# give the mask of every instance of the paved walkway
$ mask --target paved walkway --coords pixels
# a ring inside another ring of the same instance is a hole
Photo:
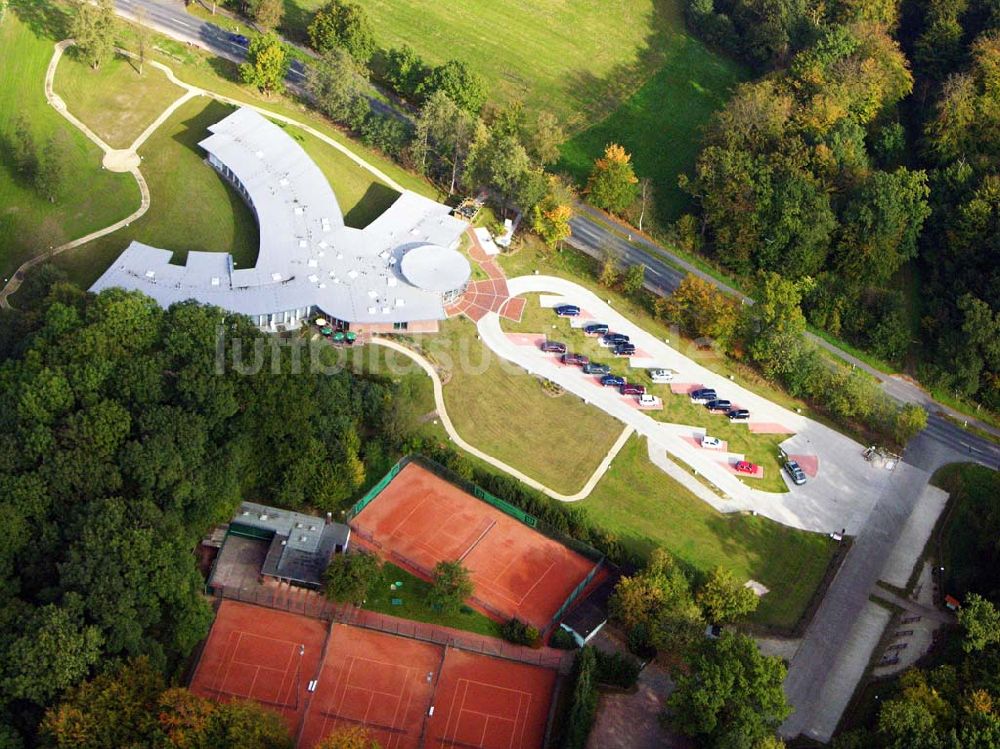
[[[418,364],[432,379],[436,409],[447,434],[459,448],[502,471],[511,475],[534,489],[560,501],[567,502],[579,501],[589,496],[612,462],[633,433],[633,428],[626,426],[605,457],[584,485],[582,489],[573,495],[565,495],[550,488],[502,461],[482,451],[465,441],[458,433],[448,414],[443,395],[443,385],[435,368],[427,359],[411,349],[390,339],[373,336],[369,343],[386,347],[403,354]]]
[[[487,276],[487,280],[482,280],[470,282],[464,294],[453,304],[447,307],[446,311],[449,316],[463,314],[475,323],[491,311],[516,322],[520,320],[524,305],[524,299],[510,299],[505,274],[493,257],[486,253],[474,229],[470,226],[466,232],[470,240],[469,255]]]
[[[583,317],[607,323],[614,329],[629,334],[639,350],[629,363],[634,367],[668,367],[679,371],[678,383],[711,387],[740,406],[750,409],[755,421],[777,425],[795,434],[781,444],[791,454],[818,457],[819,474],[802,487],[789,486],[788,493],[764,492],[742,482],[730,468],[743,454],[700,448],[704,428],[660,422],[636,408],[634,399],[621,397],[616,388],[602,388],[596,378],[585,375],[579,368],[563,366],[555,356],[543,352],[527,338],[509,336],[502,330],[498,314],[487,314],[477,323],[481,338],[496,354],[552,381],[627,424],[649,440],[650,456],[662,469],[721,512],[753,511],[792,527],[825,533],[846,528],[851,535],[859,531],[871,510],[881,486],[887,483],[891,473],[863,460],[863,446],[825,426],[775,404],[719,374],[712,372],[637,326],[590,291],[566,279],[549,276],[522,276],[507,281],[512,296],[541,292],[544,306],[567,302],[581,306]],[[679,460],[699,473],[697,478],[674,462]]]

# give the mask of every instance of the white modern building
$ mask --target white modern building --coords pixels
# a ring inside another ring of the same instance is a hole
[[[315,313],[360,330],[430,332],[446,317],[445,306],[463,293],[471,275],[470,263],[457,249],[467,223],[450,215],[449,207],[409,191],[402,192],[393,204],[363,230],[345,226],[339,204],[323,173],[291,136],[252,109],[241,108],[208,129],[213,134],[198,144],[208,153],[208,161],[241,195],[256,215],[260,230],[260,245],[255,268],[235,268],[231,254],[190,251],[185,265],[170,264],[171,251],[133,242],[90,289],[96,292],[112,286],[141,291],[165,306],[190,298],[248,316],[263,328],[293,327]]]

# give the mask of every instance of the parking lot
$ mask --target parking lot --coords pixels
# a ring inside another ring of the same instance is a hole
[[[795,528],[828,533],[845,529],[849,534],[858,532],[891,472],[864,459],[862,445],[832,429],[775,404],[723,376],[709,370],[631,322],[590,291],[564,279],[546,276],[524,276],[507,281],[511,296],[538,293],[543,307],[571,304],[580,307],[580,315],[570,319],[577,328],[591,322],[606,323],[612,331],[627,334],[636,351],[617,368],[626,374],[631,369],[665,368],[677,371],[671,389],[682,389],[674,394],[663,385],[662,398],[686,397],[690,389],[709,388],[752,414],[745,428],[755,431],[790,434],[780,447],[800,461],[809,479],[800,487],[787,480],[788,492],[778,493],[752,488],[753,477],[741,479],[733,467],[746,456],[718,449],[704,449],[701,445],[705,428],[659,421],[639,408],[637,396],[623,396],[616,387],[602,387],[598,376],[584,373],[581,367],[563,364],[558,353],[541,351],[537,337],[505,334],[495,313],[486,316],[477,324],[481,338],[493,352],[534,374],[545,377],[635,429],[649,440],[651,453],[660,452],[698,472],[698,477],[683,469],[671,472],[700,497],[723,512],[753,511]]]

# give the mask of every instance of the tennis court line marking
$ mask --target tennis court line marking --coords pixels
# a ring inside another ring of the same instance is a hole
[[[516,746],[524,746],[524,736],[533,693],[501,686],[472,679],[460,677],[454,694],[447,724],[442,738],[446,742],[457,743],[459,740],[457,735],[461,724],[461,715],[466,712],[487,717],[483,735],[479,741],[479,746],[484,746],[484,741],[490,718],[514,723],[514,729],[511,734],[510,748],[514,749],[515,745],[514,741],[520,733],[520,740]],[[485,712],[465,707],[469,689],[471,685],[477,685],[489,691],[505,691],[517,695],[518,705],[513,719],[499,714]],[[460,689],[463,684],[462,699],[458,711],[454,710]],[[456,716],[454,729],[451,738],[447,737],[451,729],[452,715]],[[527,705],[524,709],[524,715],[522,719],[522,707],[527,697]]]
[[[496,526],[498,521],[494,519],[479,536],[466,550],[458,559],[459,562],[463,561]]]
[[[294,706],[287,703],[285,698],[290,690],[294,689],[294,684],[286,684],[294,657],[296,643],[290,641],[263,635],[259,635],[245,630],[231,630],[227,637],[227,646],[223,653],[230,652],[222,680],[214,690],[221,694],[227,694],[248,699],[254,699],[253,694],[254,688],[262,670],[281,674],[281,679],[276,701],[288,709],[297,710]],[[282,644],[290,645],[288,659],[283,670],[277,668],[265,666],[248,661],[239,660],[237,656],[245,635]],[[244,666],[249,666],[256,669],[247,694],[225,688],[234,664]],[[233,635],[238,635],[235,645],[232,644]]]

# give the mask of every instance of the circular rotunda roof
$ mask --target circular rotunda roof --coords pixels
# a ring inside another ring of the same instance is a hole
[[[435,244],[423,244],[411,249],[404,254],[401,261],[401,270],[405,278],[413,285],[426,291],[446,292],[461,288],[467,283],[471,275],[471,267],[465,256],[458,252]]]

